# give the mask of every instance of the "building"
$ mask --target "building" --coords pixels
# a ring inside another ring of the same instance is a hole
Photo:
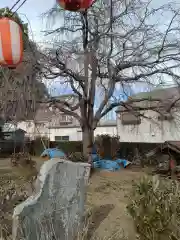
[[[147,143],[162,143],[166,141],[180,141],[180,101],[178,101],[180,98],[180,89],[177,87],[168,88],[156,89],[152,92],[140,93],[130,98],[125,102],[124,106],[119,107],[116,113],[117,115],[117,132],[120,137],[121,142]]]
[[[34,120],[22,121],[18,123],[18,128],[24,129],[26,131],[26,135],[30,137],[33,141],[37,136],[46,137],[50,139],[50,141],[82,141],[82,132],[78,120],[72,117],[61,112],[55,111],[50,108],[45,104],[40,104],[39,108],[37,109],[36,114]],[[95,136],[100,134],[104,134],[117,135],[117,127],[116,120],[102,120],[99,124],[95,131]],[[71,94],[72,95],[66,95],[60,96],[61,100],[65,98],[67,100],[75,102],[75,96]]]
[[[15,149],[17,152],[17,148],[19,150],[23,149],[25,141],[26,141],[25,135],[25,131],[21,129],[16,127],[15,125],[7,123],[6,123],[1,126],[0,146],[0,153],[12,153]]]
[[[53,141],[81,141],[82,139],[82,131],[79,125],[74,125],[72,124],[66,125],[65,126],[66,122],[63,122],[64,126],[60,124],[55,126],[50,126],[49,128],[50,136],[50,140]],[[102,134],[117,135],[117,128],[116,121],[101,121],[95,130],[94,135],[96,136]]]

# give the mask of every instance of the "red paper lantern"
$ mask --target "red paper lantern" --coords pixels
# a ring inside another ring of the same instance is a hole
[[[9,67],[10,68],[15,68],[21,61],[22,63],[23,53],[23,36],[21,28],[16,22],[9,18],[5,17],[4,17],[0,19],[0,65]]]
[[[71,11],[84,11],[90,7],[93,1],[94,0],[57,0],[57,2],[63,9]]]

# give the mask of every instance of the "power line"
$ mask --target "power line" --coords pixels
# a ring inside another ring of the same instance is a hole
[[[25,3],[27,0],[24,0],[20,5],[15,11],[13,14],[17,12]],[[18,1],[19,1],[20,0],[18,0]]]
[[[17,0],[15,4],[11,7],[10,11],[12,11],[14,8],[21,0]]]
[[[14,13],[18,11],[25,3],[26,2],[28,1],[26,0],[24,0],[16,10]]]

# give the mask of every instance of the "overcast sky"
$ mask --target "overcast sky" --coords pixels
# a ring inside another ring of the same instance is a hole
[[[45,23],[43,26],[42,21],[42,17],[41,19],[40,15],[48,10],[54,5],[56,1],[54,0],[27,0],[25,4],[18,10],[19,15],[20,13],[25,14],[30,22],[31,27],[33,31],[34,39],[35,37],[36,41],[42,41],[42,36],[41,32],[45,26]],[[11,8],[13,5],[17,0],[0,0],[0,8],[7,7]],[[164,4],[170,1],[171,0],[153,0],[154,3],[152,4],[159,5]],[[23,15],[21,15],[22,19],[24,19],[27,23],[27,21]],[[23,0],[20,1],[23,2]]]
[[[40,41],[42,40],[42,36],[41,32],[45,26],[45,24],[43,26],[41,16],[40,15],[48,10],[54,5],[55,1],[56,0],[27,0],[25,4],[18,10],[18,14],[22,13],[22,14],[26,15],[30,23],[33,33],[34,37],[36,41]],[[7,7],[11,8],[17,0],[0,0],[0,8]],[[27,22],[26,18],[22,15],[20,15],[21,18],[26,22]],[[20,1],[23,2],[23,0]],[[15,7],[14,10],[16,9]]]

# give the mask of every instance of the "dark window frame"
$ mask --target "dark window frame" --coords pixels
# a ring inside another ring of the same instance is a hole
[[[73,122],[73,118],[70,116],[65,114],[61,114],[61,116],[59,118],[59,124],[62,125],[66,125],[74,123]]]
[[[55,141],[59,142],[64,141],[69,141],[69,136],[67,135],[65,136],[55,136]],[[58,138],[60,139],[57,139]]]
[[[141,120],[140,115],[138,111],[134,111],[132,112],[125,112],[121,113],[121,118],[120,116],[121,120],[121,124],[124,125],[139,125],[141,124]],[[122,118],[124,117],[126,116],[126,118],[129,116],[130,119],[124,119]]]
[[[160,114],[158,117],[158,121],[172,121],[174,118],[172,114],[170,113],[163,113],[165,114]]]

